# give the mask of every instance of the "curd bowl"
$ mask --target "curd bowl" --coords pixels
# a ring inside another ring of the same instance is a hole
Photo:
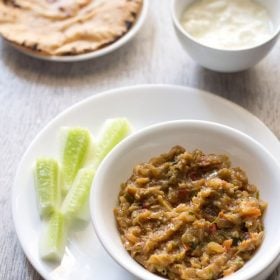
[[[187,7],[192,4],[195,0],[171,0],[171,10],[173,22],[175,29],[175,31],[180,43],[190,56],[195,61],[202,66],[208,69],[220,72],[236,72],[248,69],[256,64],[268,54],[276,42],[280,32],[280,1],[268,0],[261,0],[255,1],[260,4],[267,10],[272,22],[273,28],[273,32],[267,39],[252,47],[236,49],[231,49],[215,48],[201,43],[184,29],[181,22],[182,16]]]

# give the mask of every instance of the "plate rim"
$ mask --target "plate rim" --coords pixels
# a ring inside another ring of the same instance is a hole
[[[145,22],[147,17],[149,4],[149,0],[142,0],[143,2],[141,10],[136,21],[130,29],[124,34],[120,38],[104,47],[90,52],[76,55],[63,56],[49,55],[51,56],[41,54],[38,52],[33,52],[31,49],[23,47],[5,38],[4,36],[0,35],[4,42],[11,47],[21,53],[30,57],[41,60],[45,61],[56,62],[64,62],[66,63],[84,61],[89,60],[103,56],[115,51],[125,45],[134,38],[141,29]]]
[[[36,135],[33,140],[32,140],[23,154],[18,164],[14,178],[11,191],[11,197],[12,219],[15,231],[19,244],[28,260],[32,265],[35,270],[46,280],[52,279],[41,268],[37,268],[34,258],[28,252],[27,247],[22,240],[19,229],[20,227],[18,222],[16,219],[16,194],[17,184],[19,176],[20,171],[27,156],[32,149],[34,145],[44,132],[58,120],[62,117],[70,112],[76,108],[80,107],[89,102],[100,99],[105,98],[118,94],[123,94],[127,92],[132,90],[147,89],[165,89],[182,91],[188,91],[187,95],[188,94],[194,94],[196,92],[213,100],[218,100],[219,103],[224,103],[238,111],[243,114],[247,114],[266,130],[270,135],[275,140],[280,144],[279,140],[275,134],[262,121],[249,111],[237,104],[227,99],[205,90],[188,86],[175,85],[169,84],[142,84],[138,85],[115,88],[98,92],[94,95],[88,97],[77,102],[63,110],[50,120]]]

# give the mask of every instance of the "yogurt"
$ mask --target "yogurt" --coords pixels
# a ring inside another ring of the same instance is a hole
[[[189,34],[202,44],[221,49],[238,49],[252,47],[263,42],[271,36],[273,32],[273,25],[267,10],[260,4],[252,0],[195,0],[194,3],[187,7],[181,19],[181,23],[186,32]]]

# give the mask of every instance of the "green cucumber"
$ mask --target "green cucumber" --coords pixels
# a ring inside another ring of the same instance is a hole
[[[60,262],[65,252],[66,240],[65,218],[61,213],[56,211],[51,215],[49,220],[45,223],[39,243],[39,251],[40,257],[44,260],[52,262]]]
[[[61,194],[61,191],[59,187],[58,179],[58,175],[59,169],[57,161],[53,159],[49,158],[40,158],[36,160],[35,169],[35,188],[37,193],[39,208],[40,215],[43,219],[48,216],[56,210],[59,206]]]
[[[86,202],[79,210],[75,215],[75,217],[78,221],[82,221],[87,222],[90,220],[90,213],[89,200],[89,196],[86,200]]]
[[[91,136],[90,132],[86,129],[82,128],[68,128],[66,131],[66,136],[63,152],[62,166],[63,182],[64,180],[63,189],[64,193],[68,192],[79,170],[83,165],[90,152],[91,144]]]
[[[131,129],[130,123],[124,118],[117,118],[106,121],[106,122],[97,143],[95,154],[92,165],[95,170],[97,169],[99,165],[109,152],[121,141],[130,133]]]
[[[81,217],[85,217],[88,215],[84,214],[87,212],[89,195],[94,176],[95,172],[92,168],[84,168],[79,171],[73,184],[66,196],[62,204],[61,211],[67,219],[79,218],[84,219]]]

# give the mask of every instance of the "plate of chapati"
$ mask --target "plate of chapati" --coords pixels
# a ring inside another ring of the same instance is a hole
[[[18,50],[30,56],[46,60],[66,62],[80,61],[95,58],[111,52],[122,46],[135,36],[142,26],[145,20],[147,13],[148,0],[0,0],[0,34],[8,44],[14,47]]]

